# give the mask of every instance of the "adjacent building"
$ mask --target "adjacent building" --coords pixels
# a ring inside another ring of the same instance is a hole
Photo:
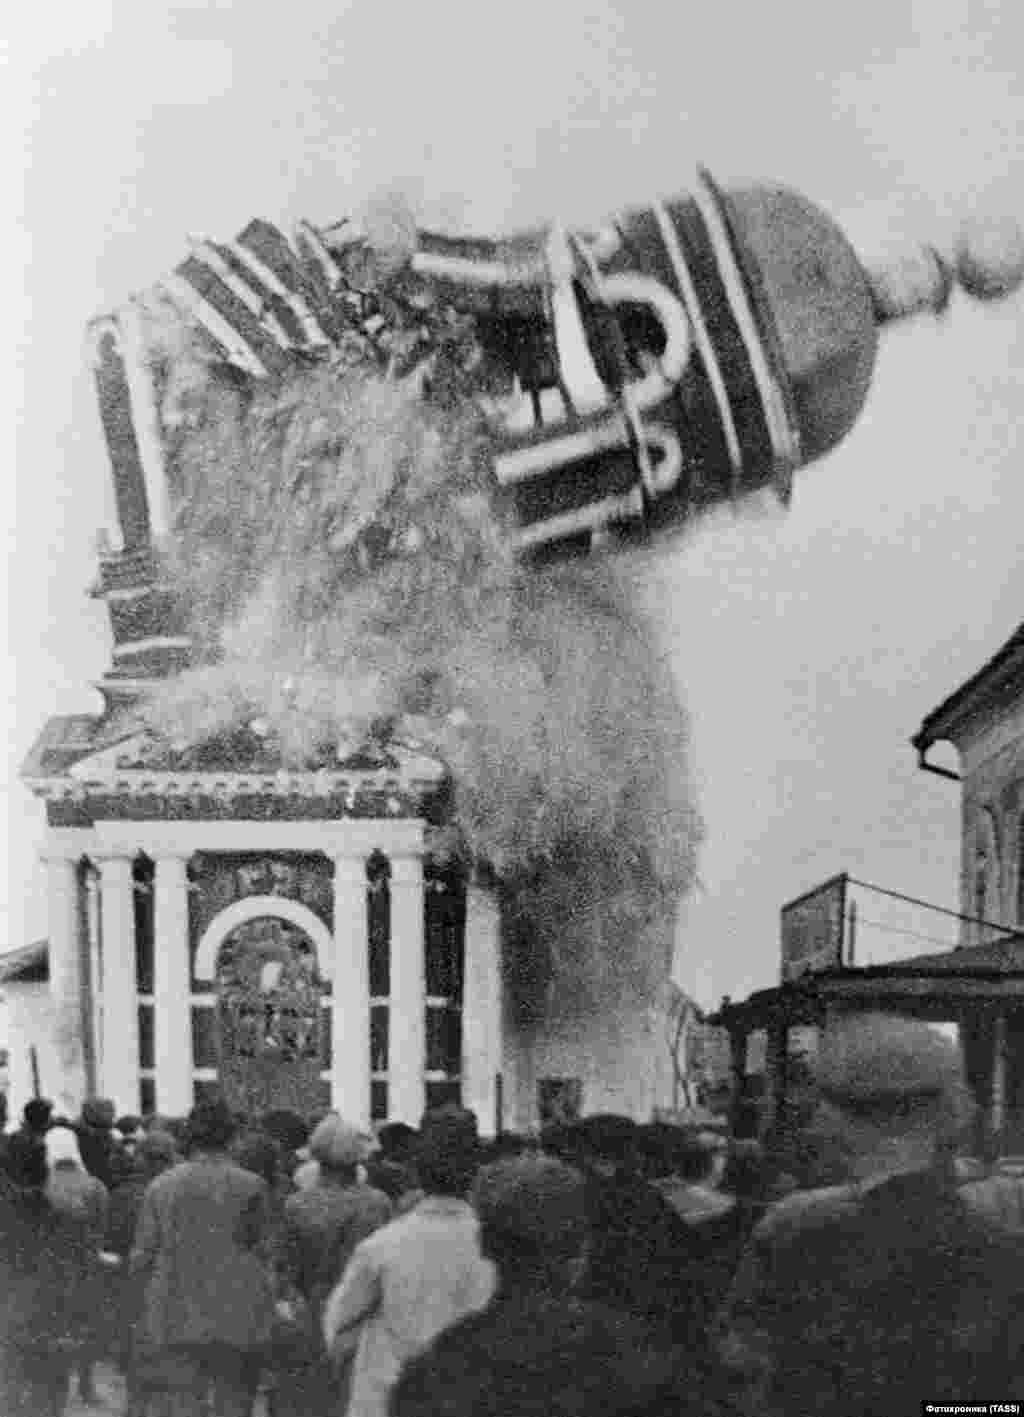
[[[782,982],[739,1003],[725,1002],[717,1018],[731,1033],[737,1090],[745,1089],[749,1055],[762,1041],[768,1116],[778,1109],[793,1071],[793,1037],[821,1027],[832,1011],[885,1008],[958,1027],[968,1077],[979,1106],[978,1147],[991,1153],[1024,1153],[1024,628],[1022,624],[993,657],[926,717],[912,740],[922,767],[960,784],[962,807],[959,943],[937,952],[859,968],[848,959],[845,898],[846,877],[839,876],[792,904],[794,930],[782,963]],[[935,762],[939,745],[952,745],[959,757],[959,772]]]

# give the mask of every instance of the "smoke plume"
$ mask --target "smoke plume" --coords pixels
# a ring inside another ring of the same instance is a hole
[[[653,921],[668,922],[693,879],[700,826],[692,787],[686,715],[669,668],[626,583],[600,557],[553,568],[523,567],[509,555],[490,499],[489,432],[457,380],[473,357],[402,370],[368,357],[358,343],[276,381],[245,383],[217,365],[169,310],[149,310],[149,336],[175,506],[173,531],[160,551],[189,609],[196,667],[154,693],[143,709],[150,727],[177,748],[194,747],[257,723],[288,767],[320,762],[383,733],[440,756],[452,775],[450,836],[494,873],[519,955],[511,961],[524,1008],[533,1008],[554,976],[570,981],[581,1008],[618,990],[649,996],[665,978],[670,964]],[[613,926],[584,943],[561,924],[596,909]]]

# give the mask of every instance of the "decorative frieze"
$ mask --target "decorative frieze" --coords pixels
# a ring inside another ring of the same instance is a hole
[[[366,786],[341,780],[332,789],[320,795],[310,783],[255,782],[251,780],[169,779],[164,787],[149,777],[134,781],[119,779],[115,791],[93,792],[84,785],[63,781],[52,789],[37,789],[37,795],[47,798],[47,820],[52,827],[82,827],[101,820],[188,822],[279,822],[296,821],[325,822],[345,818],[366,820],[420,818],[422,799],[400,784]]]

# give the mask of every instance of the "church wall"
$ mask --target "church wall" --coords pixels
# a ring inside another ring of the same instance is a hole
[[[509,1032],[505,1038],[506,1094],[506,1128],[522,1133],[541,1123],[540,1093],[547,1093],[556,1107],[560,1096],[582,1116],[601,1111],[628,1115],[639,1121],[650,1120],[655,1108],[671,1106],[671,1061],[667,1038],[667,1020],[662,1010],[644,1003],[582,1018],[565,1019],[537,1028],[523,1028]]]
[[[544,920],[539,935],[560,962],[546,981],[535,971],[529,988],[536,994],[533,1009],[513,1002],[516,980],[513,939],[505,936],[505,1012],[506,1126],[526,1132],[544,1121],[548,1106],[584,1115],[612,1111],[646,1122],[656,1108],[672,1106],[672,1064],[666,1003],[675,921],[668,913],[637,924],[600,901],[582,902],[567,918]]]
[[[961,883],[961,912],[1013,927],[1024,928],[1024,696],[1015,703],[987,715],[960,742],[963,770]],[[983,943],[987,937],[982,926],[964,925],[964,944]]]
[[[309,1089],[309,1111],[334,1103],[373,1122],[398,1119],[418,1123],[422,1107],[458,1096],[477,1111],[484,1135],[494,1130],[499,1078],[505,1127],[526,1131],[540,1122],[538,1087],[568,1080],[579,1112],[616,1111],[644,1119],[671,1102],[671,1066],[664,1009],[655,1006],[649,981],[630,975],[613,953],[628,925],[597,904],[555,928],[563,942],[606,941],[596,955],[609,963],[608,985],[593,992],[585,1009],[570,978],[543,999],[543,1024],[518,1022],[501,1003],[499,911],[485,892],[474,891],[474,924],[463,933],[466,895],[423,857],[423,827],[417,820],[134,822],[126,818],[97,820],[89,830],[51,830],[51,955],[79,957],[85,1034],[97,1036],[96,1091],[115,1097],[119,1109],[182,1112],[222,1079],[215,958],[196,970],[199,950],[217,955],[223,928],[280,916],[314,939],[324,978],[321,1050]],[[31,1023],[49,1078],[60,1079],[53,1044],[55,1018],[44,996]],[[87,856],[102,947],[93,959],[91,917],[74,894],[76,863]],[[648,925],[641,955],[669,963],[672,921]],[[365,974],[357,984],[353,970],[359,941],[367,951]],[[62,965],[57,980],[67,994],[79,974]],[[374,885],[373,859],[383,862],[380,899]],[[422,951],[423,966],[416,982],[415,958]],[[475,961],[463,978],[467,948]]]
[[[19,1120],[23,1106],[34,1094],[30,1049],[34,1046],[37,1051],[41,1093],[55,1102],[57,1110],[77,1110],[75,1106],[62,1098],[63,1076],[56,1044],[56,1017],[50,995],[48,981],[26,982],[12,981],[4,985],[6,1000],[6,1039],[0,1037],[0,1046],[9,1047],[11,1086],[9,1096],[9,1121]]]

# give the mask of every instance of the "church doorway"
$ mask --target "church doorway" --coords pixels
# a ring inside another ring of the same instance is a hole
[[[307,933],[288,919],[267,915],[245,920],[225,937],[218,953],[216,975],[216,1012],[219,1041],[219,1088],[232,1108],[252,1116],[273,1108],[286,1108],[306,1117],[325,1109],[328,1089],[321,1076],[329,1064],[324,1002],[325,987],[319,972],[315,945]]]

